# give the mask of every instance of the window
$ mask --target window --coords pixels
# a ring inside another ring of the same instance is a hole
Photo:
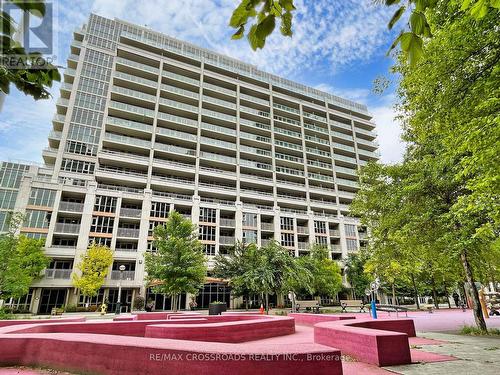
[[[136,252],[138,247],[138,246],[136,242],[127,242],[117,241],[116,245],[115,250],[122,251]]]
[[[326,223],[322,221],[314,221],[314,225],[315,233],[324,234],[326,234]]]
[[[243,230],[243,243],[257,243],[257,231],[249,230]]]
[[[216,221],[216,209],[208,208],[200,208],[200,212],[199,221],[202,222],[215,223]]]
[[[116,211],[117,199],[116,197],[105,196],[101,196],[97,195],[96,198],[94,207],[94,211],[103,212],[114,212]]]
[[[345,224],[344,226],[345,228],[346,236],[349,237],[356,237],[356,226],[351,224]]]
[[[95,163],[86,161],[70,159],[63,158],[61,166],[61,170],[69,172],[73,172],[86,174],[90,174],[94,173]]]
[[[206,255],[214,256],[215,255],[216,247],[214,244],[203,244],[203,250]]]
[[[316,239],[316,244],[323,245],[327,246],[327,237],[325,236],[316,236],[315,241]]]
[[[103,117],[103,113],[93,111],[88,109],[78,108],[75,107],[72,115],[71,122],[80,124],[89,125],[98,128],[102,128]],[[99,129],[93,129],[99,131]]]
[[[90,232],[103,233],[113,233],[114,219],[113,217],[101,216],[94,216],[92,219],[92,223],[91,227]]]
[[[150,216],[152,217],[167,218],[169,213],[170,207],[170,203],[162,202],[152,202],[151,205],[151,209]]]
[[[30,196],[28,204],[31,205],[39,206],[52,207],[55,199],[56,191],[52,190],[37,188],[31,188]]]
[[[82,155],[95,156],[97,153],[97,145],[95,145],[87,143],[75,141],[67,141],[65,151],[69,153],[78,154]]]
[[[12,188],[16,188],[20,186],[21,180],[24,173],[28,171],[29,167],[30,166],[4,162],[0,164],[0,187]]]
[[[72,140],[84,142],[91,144],[95,144],[95,145],[99,143],[100,133],[100,129],[88,126],[82,125],[70,124],[69,127],[68,134],[67,138]]]
[[[45,239],[47,238],[47,234],[45,233],[41,233],[27,232],[23,232],[23,236],[24,235],[28,238],[36,240]]]
[[[162,225],[164,225],[164,222],[158,221],[150,221],[149,224],[148,232],[148,236],[152,237],[154,234],[154,230],[157,226]]]
[[[3,209],[14,209],[16,200],[17,198],[18,192],[13,190],[6,190],[0,189],[0,208]]]
[[[89,237],[89,246],[93,243],[103,246],[111,247],[111,238],[95,237]]]
[[[26,216],[24,224],[25,227],[34,228],[48,228],[50,223],[51,213],[46,211],[26,210]]]
[[[202,240],[211,241],[215,241],[215,233],[216,227],[212,226],[203,226],[203,225],[199,227],[199,239]]]
[[[72,269],[73,267],[73,261],[71,260],[57,260],[53,259],[50,263],[47,269]]]
[[[243,213],[243,226],[250,227],[257,227],[257,214],[251,213]]]
[[[347,249],[349,251],[354,251],[358,250],[358,245],[357,240],[353,239],[346,239]]]
[[[288,217],[281,217],[280,220],[281,226],[281,230],[293,230],[294,228],[294,218]]]
[[[150,240],[150,241],[147,242],[147,251],[152,253],[156,253],[157,251],[157,247],[155,246],[155,242]]]
[[[54,237],[52,241],[52,246],[57,247],[63,247],[72,248],[76,248],[77,242],[78,241],[74,238],[66,238]]]
[[[287,247],[294,247],[294,234],[290,233],[282,233],[281,236],[281,245]]]

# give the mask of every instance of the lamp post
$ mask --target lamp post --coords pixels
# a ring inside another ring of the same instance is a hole
[[[372,315],[373,319],[377,319],[376,302],[376,297],[377,291],[380,285],[380,281],[378,277],[377,277],[374,282],[372,282],[370,286],[371,286],[372,297],[371,306]]]
[[[125,265],[120,265],[119,267],[120,275],[119,273],[118,290],[118,295],[115,313],[117,315],[121,313],[121,284],[123,273],[123,272],[125,269],[126,268]]]

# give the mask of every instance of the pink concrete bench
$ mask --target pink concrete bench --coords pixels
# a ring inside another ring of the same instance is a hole
[[[363,362],[383,366],[407,364],[411,364],[411,358],[408,337],[415,337],[415,331],[414,324],[412,319],[382,319],[378,320],[353,320],[319,323],[314,326],[314,342],[331,347],[339,348],[343,354],[348,354]]]
[[[311,326],[317,323],[342,320],[355,319],[356,317],[352,315],[336,315],[324,314],[302,313],[290,313],[286,316],[295,318],[295,323],[298,324],[307,325]]]
[[[35,319],[13,320],[0,320],[0,327],[13,326],[11,325],[34,324],[40,324],[53,323],[76,322],[85,322],[87,318],[83,317],[74,317],[70,318],[62,318],[40,319]]]
[[[339,350],[312,343],[302,343],[278,346],[271,343],[260,343],[256,345],[243,344],[211,343],[181,340],[159,339],[113,335],[108,332],[129,332],[152,323],[145,321],[88,323],[64,323],[51,325],[35,324],[0,328],[0,366],[8,365],[46,366],[65,371],[95,373],[110,375],[132,375],[146,373],[150,375],[171,374],[240,375],[268,374],[272,373],[279,374],[307,373],[337,375],[342,375],[342,367]],[[106,334],[74,333],[76,327],[82,331],[95,331],[101,327]],[[160,321],[164,324],[176,324],[176,321]],[[52,332],[57,325],[57,333]]]
[[[224,321],[218,322],[215,320],[208,324],[203,322],[196,324],[183,322],[176,324],[161,324],[147,325],[145,333],[145,337],[203,341],[233,343],[238,343],[292,334],[296,331],[293,318],[283,317],[275,318],[252,320]]]

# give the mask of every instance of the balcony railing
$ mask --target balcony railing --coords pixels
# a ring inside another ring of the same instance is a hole
[[[298,226],[297,229],[297,233],[300,234],[309,234],[309,230],[308,227],[302,227]]]
[[[82,212],[83,210],[84,205],[83,203],[73,202],[69,202],[61,201],[59,205],[59,211],[78,212]]]
[[[80,224],[66,223],[56,223],[55,228],[55,232],[62,233],[78,234],[80,230]]]
[[[120,216],[123,217],[140,218],[142,214],[142,210],[141,209],[129,208],[121,208],[120,211]]]
[[[235,227],[235,220],[233,219],[221,218],[220,221],[220,226],[229,227]]]
[[[134,280],[135,276],[135,271],[126,271],[112,270],[110,276],[111,280],[123,280],[125,281]]]
[[[220,236],[219,238],[219,242],[220,244],[229,245],[233,245],[235,242],[235,237],[231,236]]]
[[[340,237],[340,231],[338,230],[330,230],[329,233],[330,236],[335,237]]]
[[[72,271],[71,269],[46,269],[45,272],[45,278],[52,279],[69,279],[71,275]]]
[[[117,236],[121,237],[132,238],[138,238],[140,230],[135,228],[118,228],[117,232]]]

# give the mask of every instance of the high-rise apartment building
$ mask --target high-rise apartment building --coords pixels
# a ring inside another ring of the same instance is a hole
[[[87,24],[75,31],[47,147],[43,152],[45,167],[16,166],[26,169],[21,182],[0,194],[16,194],[15,207],[11,197],[0,198],[8,202],[6,208],[24,212],[27,217],[21,232],[32,237],[46,237],[46,252],[53,259],[43,279],[36,283],[24,301],[9,301],[33,311],[47,313],[55,306],[84,303],[71,284],[70,274],[91,241],[104,244],[114,250],[114,261],[108,280],[93,305],[108,298],[112,310],[117,299],[118,268],[123,265],[123,303],[129,307],[134,296],[147,293],[144,283],[144,253],[152,250],[152,229],[164,222],[172,209],[180,212],[199,226],[200,237],[209,260],[218,253],[224,254],[235,241],[256,242],[260,247],[275,239],[297,256],[306,254],[311,245],[317,243],[328,246],[332,259],[341,261],[365,244],[367,234],[355,218],[349,217],[349,205],[358,187],[357,168],[377,157],[375,126],[365,106],[261,71],[250,65],[130,23],[91,15]],[[198,306],[207,306],[210,300],[228,300],[229,289],[212,279],[198,295]],[[162,296],[148,295],[156,300],[157,308],[169,308],[170,300]]]

